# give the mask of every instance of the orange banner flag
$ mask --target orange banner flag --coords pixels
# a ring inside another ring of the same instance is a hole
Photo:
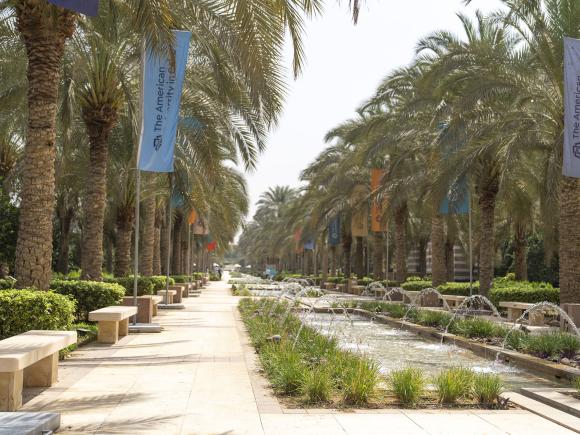
[[[189,225],[193,225],[197,220],[197,212],[194,210],[193,209],[189,215],[188,219],[188,223]]]

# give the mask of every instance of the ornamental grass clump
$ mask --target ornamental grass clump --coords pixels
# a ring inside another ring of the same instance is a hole
[[[437,388],[438,399],[440,403],[447,404],[455,404],[459,400],[467,398],[470,394],[472,390],[474,375],[469,368],[455,367],[444,370],[435,378],[434,383]]]
[[[543,358],[560,357],[573,358],[580,349],[580,339],[573,335],[560,332],[553,332],[542,334],[529,336],[526,344],[525,351],[529,353]]]
[[[505,337],[507,333],[507,329],[493,321],[476,317],[476,318],[465,319],[455,322],[452,328],[452,332],[470,338],[498,338]]]
[[[446,328],[452,320],[452,315],[446,312],[440,311],[424,310],[419,312],[418,319],[417,319],[419,323],[426,326],[442,328]]]
[[[304,395],[306,403],[324,403],[330,401],[333,390],[333,380],[329,369],[325,366],[321,366],[305,371],[300,387],[300,391],[303,396]]]
[[[473,380],[473,393],[478,402],[485,405],[491,405],[496,403],[500,395],[503,391],[503,382],[499,375],[491,373],[479,373],[474,375]]]
[[[379,368],[377,363],[369,359],[349,353],[342,354],[341,374],[339,386],[342,392],[344,403],[351,405],[363,405],[368,403],[376,393],[377,385],[379,381]]]
[[[282,345],[278,352],[266,352],[269,356],[266,370],[270,374],[272,385],[277,392],[288,395],[295,395],[300,392],[304,379],[307,368],[302,359],[300,354],[296,351],[292,350],[290,346]]]
[[[421,370],[414,368],[406,368],[404,369],[392,371],[388,379],[391,390],[402,405],[410,407],[416,407],[425,391],[426,387],[426,380]]]

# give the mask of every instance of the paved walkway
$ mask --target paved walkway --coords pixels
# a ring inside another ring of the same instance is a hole
[[[71,358],[61,364],[58,384],[43,391],[28,391],[23,411],[53,411],[62,413],[61,433],[74,434],[273,434],[367,434],[380,433],[403,434],[547,434],[554,435],[574,433],[526,411],[406,411],[395,410],[339,413],[324,410],[284,410],[270,393],[264,380],[255,371],[255,357],[236,311],[237,298],[230,296],[224,282],[211,284],[199,298],[185,299],[186,310],[162,312],[158,319],[165,329],[161,334],[135,334],[124,338],[114,346],[91,344],[75,352]]]

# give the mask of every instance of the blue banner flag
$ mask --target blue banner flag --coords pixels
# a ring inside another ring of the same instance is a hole
[[[304,250],[314,250],[315,244],[314,240],[312,239],[308,239],[304,244]]]
[[[331,246],[335,246],[340,245],[341,240],[340,231],[341,233],[340,218],[338,215],[333,221],[331,221],[328,227],[328,244]]]
[[[139,166],[140,170],[152,172],[173,172],[175,142],[179,120],[179,108],[188,55],[191,32],[183,31],[174,31],[175,39],[175,69],[171,68],[170,56],[159,56],[148,50],[144,50],[143,66],[142,117]]]
[[[469,189],[466,176],[464,176],[452,185],[446,196],[442,201],[438,212],[444,215],[453,214],[469,214]]]
[[[48,0],[48,2],[57,6],[61,7],[81,13],[88,16],[97,16],[98,12],[99,0]]]
[[[171,199],[171,204],[172,208],[178,208],[183,207],[185,203],[185,199],[183,195],[179,192],[174,192]]]

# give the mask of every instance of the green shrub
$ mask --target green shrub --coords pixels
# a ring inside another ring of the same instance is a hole
[[[559,289],[554,287],[548,283],[534,283],[523,281],[514,281],[504,278],[499,278],[494,281],[493,288],[490,290],[489,297],[493,304],[498,306],[501,301],[532,303],[537,303],[546,301],[559,304]]]
[[[369,359],[348,353],[342,355],[340,383],[339,387],[342,391],[344,403],[351,405],[363,405],[369,402],[376,392],[376,388],[379,380],[379,368],[377,363]]]
[[[520,351],[526,349],[529,336],[524,332],[519,330],[511,330],[506,337],[506,347],[507,347],[513,350]]]
[[[125,295],[125,289],[120,285],[113,283],[107,283],[91,281],[51,281],[50,288],[56,293],[72,297],[76,302],[76,311],[75,316],[78,321],[87,321],[89,312],[105,307],[115,305],[119,305]]]
[[[148,277],[141,276],[137,281],[137,295],[139,296],[150,295],[155,294],[155,286],[152,280]],[[111,278],[105,279],[105,282],[117,284],[125,288],[125,295],[129,296],[133,296],[133,288],[135,280],[131,275],[126,277],[118,278]],[[161,288],[165,288],[165,285]]]
[[[75,307],[75,301],[65,296],[51,292],[32,290],[2,290],[0,294],[0,339],[2,339],[31,330],[68,330],[71,326],[74,319]]]
[[[192,275],[193,276],[185,275],[173,275],[169,278],[172,279],[174,283],[178,284],[187,283],[197,279]],[[167,278],[165,277],[161,277],[165,280]],[[165,285],[165,281],[163,281],[163,285]]]
[[[463,319],[454,323],[451,327],[451,332],[469,338],[485,338],[504,337],[507,333],[507,329],[499,324],[489,320],[476,317],[474,318]]]
[[[572,384],[573,388],[575,388],[580,394],[580,377],[577,377],[573,379]]]
[[[305,374],[306,368],[301,358],[300,353],[294,350],[288,345],[286,346],[282,345],[277,353],[265,351],[265,355],[271,355],[269,365],[269,369],[271,376],[272,384],[275,390],[283,394],[293,395],[299,393]]]
[[[481,403],[486,405],[490,405],[496,402],[503,389],[503,383],[499,375],[490,373],[475,374],[473,381],[473,392],[476,399]]]
[[[420,291],[424,289],[433,287],[431,281],[421,280],[415,280],[411,281],[407,280],[407,281],[401,284],[401,286],[404,290],[409,291]]]
[[[528,336],[525,345],[525,351],[529,353],[543,358],[556,357],[562,357],[573,358],[580,349],[580,339],[573,335],[560,332],[552,332],[548,333]]]
[[[438,399],[440,403],[449,404],[453,404],[460,400],[468,397],[472,390],[474,373],[470,369],[459,367],[444,369],[435,379],[435,384],[437,388]]]
[[[447,312],[442,311],[424,310],[419,311],[417,321],[421,324],[427,326],[433,327],[446,328],[450,323],[452,319],[452,315]]]
[[[470,282],[448,282],[437,287],[437,289],[440,293],[445,295],[466,296],[470,295]],[[474,282],[472,286],[473,295],[479,293],[479,282]]]
[[[392,392],[403,405],[411,407],[416,407],[425,391],[426,385],[426,381],[422,371],[415,368],[404,368],[406,369],[395,370],[391,372],[388,380]]]
[[[167,277],[165,276],[151,276],[149,277],[140,277],[140,279],[145,279],[150,280],[153,285],[153,290],[155,294],[158,290],[162,290],[166,288],[167,281]],[[169,280],[169,285],[173,285],[179,282],[174,279],[175,278],[170,277]]]
[[[212,281],[220,281],[219,275],[215,273],[214,274],[213,272],[209,274],[209,280]]]
[[[330,400],[333,389],[333,381],[330,372],[327,367],[316,367],[311,370],[306,370],[304,374],[300,388],[301,393],[305,396],[306,401],[309,403],[318,403],[327,402]]]
[[[0,290],[7,289],[12,289],[15,287],[16,281],[14,278],[8,277],[10,278],[6,278],[0,279]]]

